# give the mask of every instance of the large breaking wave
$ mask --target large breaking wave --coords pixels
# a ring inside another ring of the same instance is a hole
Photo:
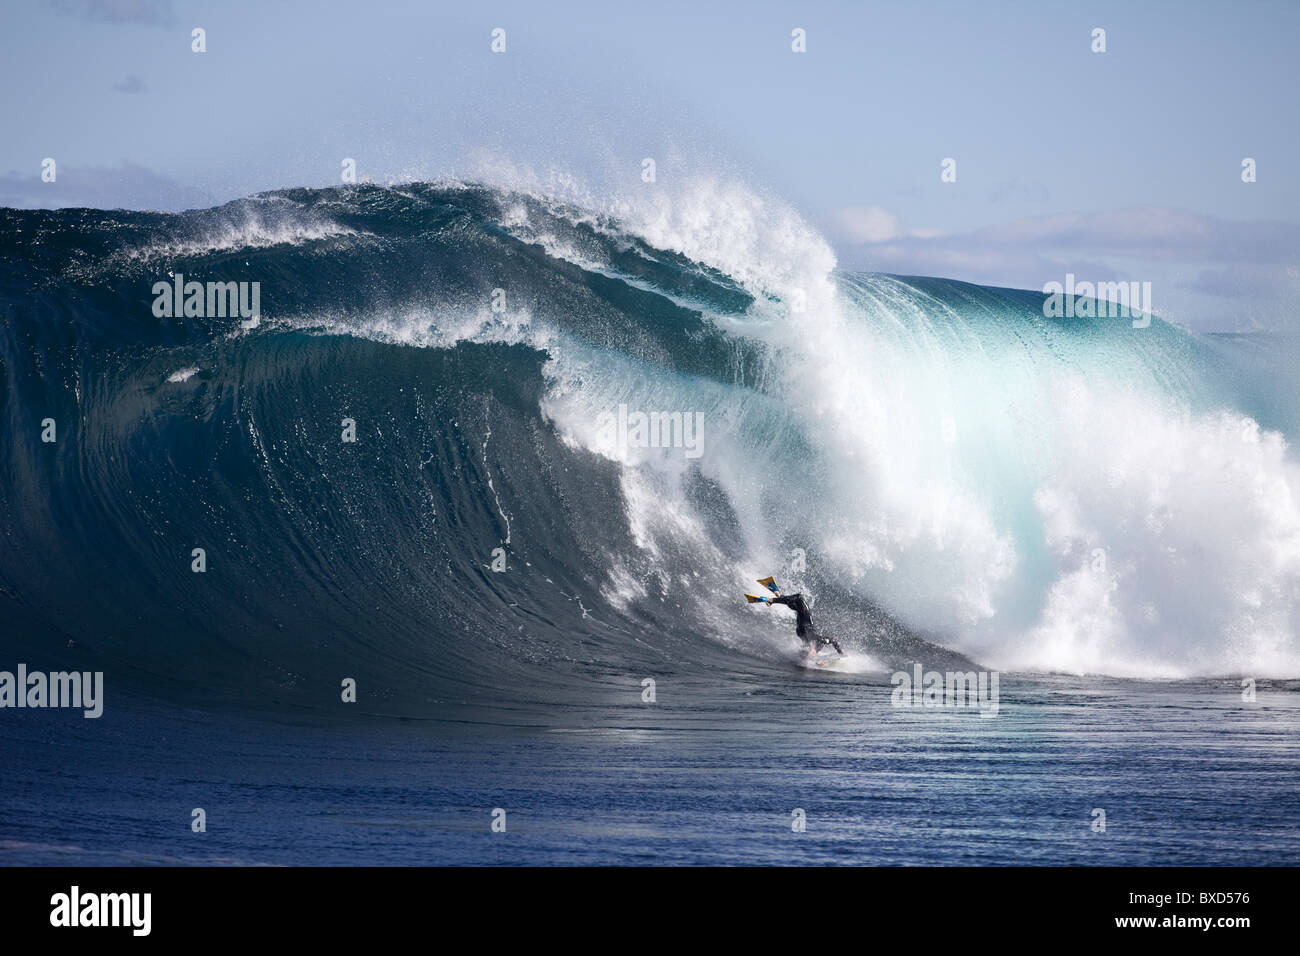
[[[1198,337],[1159,320],[1044,319],[1042,294],[930,279],[841,273],[826,242],[780,203],[722,183],[602,205],[559,201],[528,190],[448,183],[285,190],[186,214],[2,210],[0,606],[15,647],[26,654],[85,654],[156,689],[202,687],[312,704],[337,699],[339,677],[354,676],[397,712],[449,701],[565,700],[611,693],[617,677],[669,661],[713,675],[792,657],[791,621],[737,600],[754,578],[773,571],[815,597],[815,615],[874,668],[950,650],[992,667],[1150,677],[1300,674],[1300,469],[1287,443],[1297,424],[1294,349],[1272,340]],[[196,281],[260,281],[262,323],[248,330],[231,318],[156,318],[151,287],[177,273]],[[611,445],[601,416],[618,408],[703,415],[701,452]],[[208,571],[191,571],[192,549],[206,550]],[[43,420],[55,420],[58,440],[42,442]],[[344,418],[356,422],[356,442],[341,441]]]

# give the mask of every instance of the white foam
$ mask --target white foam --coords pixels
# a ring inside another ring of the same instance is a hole
[[[524,342],[548,349],[550,391],[542,407],[565,441],[619,462],[631,534],[650,559],[690,552],[705,578],[685,581],[699,597],[703,626],[725,635],[735,630],[727,609],[754,565],[776,568],[787,555],[777,547],[797,540],[822,574],[853,586],[906,622],[991,666],[1148,677],[1242,674],[1300,676],[1300,471],[1282,439],[1229,409],[1194,416],[1164,391],[1159,368],[1127,381],[1101,363],[1081,372],[1044,346],[1032,315],[999,339],[986,333],[995,316],[962,315],[901,282],[881,277],[848,289],[838,286],[828,245],[789,208],[740,186],[700,179],[600,203],[650,243],[721,270],[756,294],[750,322],[727,329],[772,345],[770,377],[779,400],[712,382],[689,379],[578,343],[527,315],[498,316],[476,309],[374,316],[360,324],[363,334],[405,344],[445,347],[463,340]],[[692,465],[665,449],[602,449],[597,417],[622,402],[641,409],[700,411],[706,414],[705,456]],[[718,551],[684,489],[693,466],[724,490],[748,550],[741,567]],[[611,573],[607,596],[627,603],[646,595],[635,575],[619,563]],[[776,648],[789,636],[769,621],[736,642]],[[798,440],[808,453],[791,459]]]
[[[1237,674],[1300,676],[1300,474],[1282,439],[1230,410],[1192,417],[1162,391],[1159,369],[1133,381],[1081,378],[1034,340],[1033,317],[1007,335],[1006,354],[988,354],[960,315],[922,293],[884,277],[870,284],[869,321],[862,301],[845,297],[832,280],[830,250],[785,207],[770,208],[757,195],[713,183],[675,194],[657,190],[624,211],[649,242],[717,267],[755,291],[807,293],[802,313],[760,299],[754,312],[768,322],[747,332],[777,346],[787,405],[822,466],[817,484],[791,488],[777,449],[715,440],[701,467],[723,485],[757,554],[775,554],[773,517],[744,509],[754,492],[802,497],[815,517],[802,530],[809,552],[907,622],[994,666],[1147,677]],[[664,493],[628,507],[640,541],[647,527],[675,513]],[[587,417],[614,398],[589,385]],[[550,411],[575,434],[583,425],[555,405]],[[1090,568],[1096,548],[1109,556],[1104,574]],[[639,456],[628,467],[664,467],[654,456]]]
[[[510,344],[526,344],[538,349],[547,349],[556,333],[545,325],[535,325],[530,310],[518,307],[499,313],[481,305],[460,306],[452,303],[444,305],[423,305],[391,310],[383,309],[358,315],[320,311],[304,317],[282,320],[283,324],[307,330],[318,330],[331,334],[346,334],[391,344],[428,348],[452,348],[462,342]]]
[[[198,235],[170,240],[160,240],[126,250],[121,254],[131,260],[152,260],[161,258],[188,257],[238,250],[267,248],[282,245],[301,245],[309,242],[359,235],[354,229],[326,219],[302,218],[280,212],[268,216],[246,206],[238,215],[210,224]]]

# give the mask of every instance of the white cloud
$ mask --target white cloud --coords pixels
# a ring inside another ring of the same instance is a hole
[[[91,20],[118,23],[140,23],[156,25],[163,25],[171,22],[171,0],[55,0],[54,7],[58,11]]]
[[[19,208],[63,208],[67,207],[122,208],[171,211],[212,206],[216,200],[207,191],[182,184],[161,173],[125,161],[116,168],[63,166],[57,167],[57,181],[44,183],[38,173],[0,175],[0,206]]]
[[[842,209],[833,215],[831,223],[834,237],[851,243],[882,242],[904,235],[899,219],[893,214],[878,206],[850,206]]]
[[[844,267],[909,275],[939,276],[994,286],[1041,290],[1045,281],[1062,281],[1067,271],[1091,281],[1156,281],[1162,303],[1179,312],[1188,324],[1232,327],[1233,317],[1246,309],[1288,317],[1294,312],[1286,305],[1300,295],[1300,225],[1271,221],[1243,222],[1219,219],[1169,207],[1144,206],[1093,214],[1058,214],[1024,218],[957,234],[904,228],[896,215],[879,207],[856,207],[836,214],[832,233],[839,241],[839,258]]]

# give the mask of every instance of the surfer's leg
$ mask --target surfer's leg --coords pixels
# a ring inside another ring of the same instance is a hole
[[[801,626],[797,626],[796,633],[803,643],[803,649],[806,654],[815,655],[818,649],[818,643],[816,635],[810,628],[806,628]]]
[[[838,653],[842,654],[844,653],[841,647],[835,639],[820,634],[809,629],[809,633],[812,638],[812,646],[818,650],[825,645],[829,645],[834,647]]]

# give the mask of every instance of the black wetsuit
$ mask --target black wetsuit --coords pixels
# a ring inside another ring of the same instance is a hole
[[[781,604],[789,607],[795,611],[797,619],[796,624],[796,633],[815,651],[823,644],[830,644],[842,653],[841,649],[837,642],[830,638],[824,637],[817,633],[813,626],[809,609],[800,592],[792,595],[775,596],[771,599],[773,604]]]

